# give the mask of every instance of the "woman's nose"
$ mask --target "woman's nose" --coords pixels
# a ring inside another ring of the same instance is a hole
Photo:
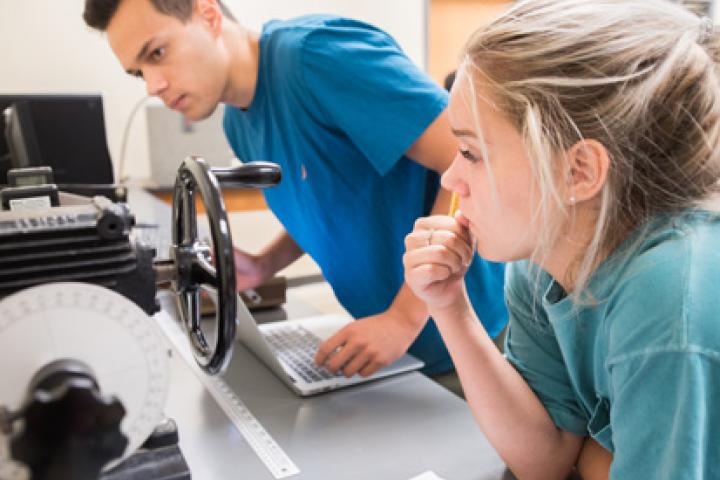
[[[459,168],[459,163],[457,155],[448,168],[441,177],[441,184],[443,188],[449,191],[459,191],[459,182],[461,178],[458,172]]]

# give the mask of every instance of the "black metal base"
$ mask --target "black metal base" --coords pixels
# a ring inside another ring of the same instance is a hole
[[[190,480],[192,475],[178,445],[179,438],[176,423],[171,419],[167,419],[158,426],[137,452],[128,457],[121,463],[101,476],[99,480]]]
[[[120,464],[100,477],[101,480],[191,480],[191,474],[178,445],[150,450],[140,450],[126,459]]]

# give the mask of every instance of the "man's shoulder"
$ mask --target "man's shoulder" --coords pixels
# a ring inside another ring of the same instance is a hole
[[[282,20],[272,20],[264,24],[262,31],[262,35],[275,40],[286,37],[297,37],[301,38],[319,29],[325,28],[335,19],[340,18],[329,15],[313,14]]]
[[[344,41],[355,41],[359,39],[373,37],[381,37],[394,44],[396,43],[387,33],[376,27],[358,20],[339,16],[320,14],[311,14],[284,20],[273,20],[265,24],[262,31],[262,43],[270,50],[274,52],[296,52],[302,49],[316,47],[326,49],[331,49]]]

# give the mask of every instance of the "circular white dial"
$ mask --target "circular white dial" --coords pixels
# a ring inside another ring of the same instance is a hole
[[[164,418],[162,413],[168,388],[168,349],[154,320],[132,301],[109,289],[85,283],[51,283],[23,290],[0,300],[0,405],[17,412],[25,397],[29,381],[38,370],[55,360],[72,359],[81,361],[90,367],[103,395],[115,395],[122,403],[127,413],[120,425],[129,442],[124,457],[134,452]]]

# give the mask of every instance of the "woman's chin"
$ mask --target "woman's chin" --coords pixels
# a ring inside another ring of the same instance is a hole
[[[527,256],[523,256],[515,249],[508,249],[507,245],[489,244],[484,242],[478,241],[476,247],[476,253],[485,260],[493,262],[504,263],[521,260],[527,258]]]

